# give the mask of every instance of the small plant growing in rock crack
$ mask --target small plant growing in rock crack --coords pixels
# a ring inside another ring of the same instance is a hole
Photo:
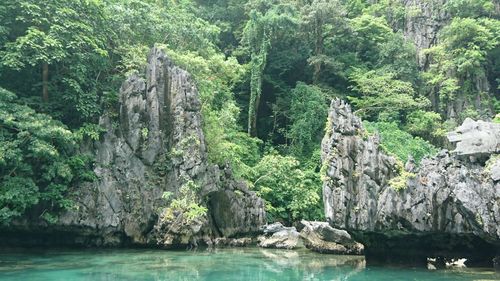
[[[397,161],[395,167],[399,175],[395,177],[390,180],[389,181],[389,185],[397,191],[401,191],[405,189],[406,189],[408,180],[411,179],[415,178],[417,176],[413,173],[409,172],[405,170],[402,162],[398,160]]]
[[[188,180],[179,190],[179,196],[171,201],[168,207],[164,211],[164,218],[167,220],[181,219],[185,223],[189,223],[193,221],[206,215],[208,209],[198,203],[196,193],[201,188],[194,181]],[[162,198],[168,201],[171,198],[172,194],[171,192],[163,192]]]
[[[144,140],[146,140],[148,138],[149,132],[148,128],[146,127],[145,127],[141,129],[141,135]]]
[[[497,115],[493,118],[492,122],[495,123],[500,123],[500,113],[496,114]]]
[[[490,174],[493,167],[498,160],[500,160],[500,154],[492,154],[488,160],[486,161],[485,166],[482,173],[484,177],[489,177]]]
[[[173,147],[170,152],[169,154],[170,158],[179,158],[183,157],[184,154],[182,150],[177,149],[174,147]]]

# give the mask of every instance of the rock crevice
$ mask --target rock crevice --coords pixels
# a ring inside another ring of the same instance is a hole
[[[352,113],[349,105],[341,100],[334,100],[331,105],[327,127],[327,132],[322,142],[323,176],[324,181],[323,190],[326,217],[332,226],[350,231],[356,239],[366,245],[366,253],[390,253],[391,249],[402,253],[414,251],[420,255],[463,255],[473,259],[482,255],[486,258],[494,256],[500,245],[500,197],[500,182],[495,180],[500,158],[495,158],[495,153],[499,153],[497,141],[500,127],[486,122],[468,120],[454,132],[450,133],[450,140],[458,144],[456,150],[452,152],[444,150],[434,157],[422,161],[418,169],[408,162],[406,168],[412,170],[414,177],[406,178],[406,188],[397,192],[390,184],[390,179],[397,177],[396,161],[380,148],[378,136],[368,136],[363,128],[361,120]],[[483,161],[471,161],[470,157],[477,159],[480,155]],[[481,147],[475,144],[481,139]]]
[[[157,245],[168,247],[185,246],[184,242],[197,244],[202,241],[208,243],[220,235],[227,237],[251,234],[258,231],[265,222],[264,203],[241,182],[237,181],[231,174],[208,162],[207,149],[202,128],[201,104],[195,84],[189,73],[174,65],[161,49],[153,48],[150,52],[144,73],[131,75],[121,86],[119,100],[119,116],[113,118],[108,114],[101,117],[99,123],[107,132],[98,140],[83,149],[95,155],[95,171],[97,181],[76,187],[75,207],[61,215],[55,225],[46,225],[41,222],[27,219],[18,222],[11,230],[14,234],[22,229],[27,234],[37,232],[39,236],[46,232],[48,237],[57,233],[65,236],[64,243],[100,246],[111,246],[129,244]],[[161,219],[163,210],[170,204],[162,197],[165,192],[171,193],[174,198],[179,195],[181,187],[189,182],[194,182],[199,188],[195,195],[195,200],[208,208],[208,214],[191,225],[170,225],[166,227]],[[175,229],[183,230],[176,234]]]

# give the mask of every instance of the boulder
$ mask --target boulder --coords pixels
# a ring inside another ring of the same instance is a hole
[[[449,141],[457,146],[453,152],[459,156],[481,157],[485,156],[487,157],[495,153],[500,153],[500,124],[482,121],[475,121],[469,118],[466,118],[462,125],[458,127],[447,135]]]
[[[295,227],[284,227],[281,223],[277,222],[270,225],[265,226],[263,230],[264,236],[259,236],[259,242],[258,246],[264,248],[290,249],[294,249],[298,248],[303,247],[302,243],[300,240],[300,236]]]
[[[307,248],[317,252],[331,254],[337,254],[360,255],[364,254],[364,246],[353,239],[352,238],[347,231],[333,228],[326,222],[318,222],[300,221],[303,227],[300,233],[300,235],[303,240],[306,247]]]
[[[265,235],[274,234],[274,233],[289,229],[294,229],[291,227],[287,227],[283,226],[283,224],[279,222],[274,222],[276,223],[268,224],[262,227],[262,231]]]

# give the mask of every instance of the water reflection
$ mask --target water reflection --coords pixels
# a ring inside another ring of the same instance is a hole
[[[373,268],[367,267],[363,256],[346,256],[322,255],[305,250],[293,251],[251,248],[241,248],[239,249],[223,249],[208,251],[178,251],[140,250],[60,251],[18,252],[0,253],[0,280],[95,280],[99,281],[132,280],[190,280],[218,281],[229,280],[233,281],[284,280],[336,280],[341,281],[412,280],[465,280],[484,279],[497,280],[498,276],[491,272],[480,273],[474,272],[434,272],[423,270],[392,268]]]

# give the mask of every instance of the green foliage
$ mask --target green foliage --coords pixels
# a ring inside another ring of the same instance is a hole
[[[454,18],[450,24],[443,29],[440,35],[441,39],[441,43],[427,50],[426,53],[432,57],[431,64],[428,71],[423,74],[430,92],[438,97],[438,103],[441,107],[437,110],[446,110],[448,105],[453,103],[458,99],[466,100],[468,104],[475,104],[478,99],[483,100],[486,104],[479,106],[485,109],[490,108],[493,101],[486,89],[482,84],[477,81],[483,81],[487,80],[487,73],[488,69],[495,69],[498,67],[495,59],[490,56],[499,45],[500,23],[498,20],[488,19]],[[483,116],[484,112],[478,112],[479,116]],[[473,109],[477,110],[478,106]]]
[[[495,5],[492,0],[450,0],[445,3],[444,8],[449,12],[455,17],[465,18],[466,17],[475,17],[486,16],[490,15],[494,13]]]
[[[418,110],[409,114],[407,118],[407,124],[405,128],[408,132],[416,136],[418,136],[433,143],[442,143],[447,131],[442,122],[442,117],[437,113],[429,111]]]
[[[373,2],[375,3],[366,8],[365,12],[371,15],[380,17],[384,17],[391,26],[400,28],[404,27],[404,24],[406,13],[405,7],[403,2],[398,0],[380,0]]]
[[[383,17],[376,17],[366,14],[365,14],[351,20],[351,24],[353,32],[357,37],[352,39],[352,43],[360,59],[364,62],[374,64],[379,56],[379,46],[387,42],[392,35],[392,31]]]
[[[301,10],[302,18],[301,16],[302,26],[305,32],[310,34],[311,39],[313,42],[313,53],[308,59],[309,64],[314,66],[313,76],[313,80],[315,83],[319,82],[324,66],[334,66],[337,64],[331,58],[325,55],[325,39],[327,39],[337,35],[347,28],[347,23],[344,18],[346,13],[339,1],[333,0],[314,0],[308,5],[304,5]]]
[[[364,122],[364,126],[369,133],[378,133],[381,139],[380,146],[388,153],[395,156],[398,159],[404,163],[407,161],[409,156],[413,157],[417,165],[425,156],[431,156],[437,152],[436,148],[428,142],[418,137],[414,137],[408,133],[400,129],[396,123],[392,122]]]
[[[77,136],[59,122],[52,120],[49,116],[37,113],[27,106],[15,103],[17,98],[14,94],[0,88],[0,224],[7,224],[13,219],[22,215],[38,203],[43,209],[44,217],[48,218],[53,217],[52,213],[71,206],[71,202],[67,197],[69,189],[78,182],[82,181],[93,180],[94,176],[90,168],[90,160],[87,156],[75,154]]]
[[[401,33],[391,34],[387,40],[379,46],[379,57],[376,66],[385,72],[392,73],[394,74],[394,78],[402,80],[402,81],[411,82],[414,87],[418,85],[420,81],[420,75],[417,64],[415,59],[416,53],[414,45],[406,41]]]
[[[494,123],[500,123],[500,112],[498,115],[497,113],[493,120]]]
[[[75,132],[75,136],[80,140],[84,140],[82,139],[88,138],[91,140],[95,141],[99,140],[101,135],[106,132],[106,130],[100,126],[96,124],[89,123],[85,123]]]
[[[309,85],[299,82],[295,88],[291,91],[291,102],[289,115],[291,123],[287,135],[290,140],[290,150],[294,156],[301,158],[304,157],[308,158],[319,145],[323,136],[323,126],[328,114],[328,104],[326,96],[318,87]]]
[[[409,172],[404,169],[403,163],[399,160],[396,164],[396,168],[398,173],[398,175],[390,180],[388,184],[397,191],[401,191],[407,188],[408,180],[415,178],[417,176],[413,173]]]
[[[263,157],[260,161],[254,168],[253,175],[249,179],[253,188],[266,202],[266,208],[270,221],[283,221],[289,224],[294,221],[302,219],[317,220],[322,219],[323,213],[321,198],[321,182],[318,174],[312,169],[301,169],[299,161],[290,156],[282,156],[274,152],[271,152]]]
[[[46,65],[49,77],[48,91],[50,104],[50,113],[54,116],[63,115],[71,125],[78,125],[82,122],[91,120],[99,114],[98,97],[100,73],[106,68],[105,62],[108,58],[108,52],[105,45],[107,40],[106,27],[103,23],[104,19],[101,12],[102,6],[99,2],[82,0],[72,1],[56,0],[46,1],[23,0],[19,1],[2,1],[0,5],[0,18],[5,19],[6,41],[0,41],[0,76],[15,77],[21,73],[40,71],[38,75],[24,79],[9,79],[4,81],[1,86],[14,89],[24,96],[38,96],[42,93],[41,88],[41,66]],[[24,88],[24,84],[31,86],[28,90],[20,92],[18,88]]]
[[[22,68],[27,65],[34,66],[44,63],[52,64],[64,60],[73,53],[85,50],[91,55],[107,56],[106,51],[102,48],[103,42],[94,35],[96,31],[90,18],[80,17],[80,13],[89,13],[94,16],[93,12],[99,7],[96,1],[48,1],[44,2],[29,0],[3,2],[6,7],[3,11],[17,15],[11,23],[17,25],[18,29],[13,26],[6,27],[14,34],[15,41],[7,42],[1,54],[3,65],[16,69]]]
[[[169,220],[173,220],[177,218],[182,218],[182,222],[188,224],[195,220],[200,218],[206,216],[208,209],[198,203],[199,199],[198,200],[197,192],[199,192],[200,187],[190,179],[185,184],[180,187],[178,196],[170,202],[169,206],[164,210],[164,214],[165,218]],[[172,194],[169,192],[165,192],[162,196],[164,200],[168,201]]]
[[[395,78],[395,74],[390,72],[376,71],[364,71],[360,69],[356,69],[351,75],[351,79],[354,83],[352,89],[359,95],[348,97],[357,109],[356,113],[371,120],[393,121],[401,119],[401,113],[406,112],[422,108],[429,104],[428,100],[423,98],[415,99],[412,84]]]
[[[264,71],[266,66],[268,53],[273,41],[279,40],[287,32],[291,32],[297,26],[296,11],[291,5],[283,4],[276,4],[263,11],[256,9],[251,10],[249,16],[249,20],[244,30],[244,35],[242,39],[243,44],[249,49],[251,59],[250,62],[250,94],[248,114],[248,133],[252,136],[256,136],[257,132],[257,116],[260,103],[260,97],[262,93],[262,87]]]

